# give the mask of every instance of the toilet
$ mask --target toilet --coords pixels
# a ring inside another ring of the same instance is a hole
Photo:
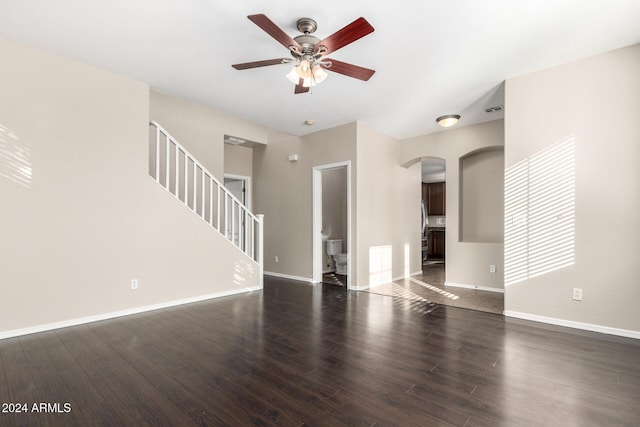
[[[336,274],[347,275],[347,254],[342,252],[343,250],[343,239],[330,239],[326,241],[326,248],[327,254],[333,258],[336,268]]]

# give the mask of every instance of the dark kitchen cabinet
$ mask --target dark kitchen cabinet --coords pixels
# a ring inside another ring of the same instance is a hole
[[[445,229],[430,229],[428,236],[428,254],[429,258],[434,259],[445,259]]]
[[[435,221],[426,228],[423,237],[423,260],[430,259],[439,259],[443,260],[445,257],[445,228],[438,225],[440,221]],[[422,199],[427,205],[427,215],[434,216],[442,217],[446,216],[446,191],[445,182],[438,182],[434,183],[422,183]]]
[[[437,183],[431,183],[427,184],[426,194],[426,198],[428,205],[428,215],[433,216],[446,216],[446,189],[445,182],[439,182]],[[423,198],[425,190],[423,185]]]

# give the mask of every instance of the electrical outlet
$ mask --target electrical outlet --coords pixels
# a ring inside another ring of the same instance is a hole
[[[489,270],[490,273],[496,273],[496,265],[490,265]]]
[[[582,301],[583,295],[583,290],[580,288],[573,288],[573,295],[572,299],[578,301]]]
[[[132,279],[130,284],[131,288],[131,290],[135,290],[138,289],[138,279]]]
[[[274,257],[274,262],[277,263],[279,262],[279,257],[277,256]]]

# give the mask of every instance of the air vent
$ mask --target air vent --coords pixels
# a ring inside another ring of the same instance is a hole
[[[226,144],[233,145],[240,145],[246,142],[246,140],[239,138],[231,136],[225,135],[224,139],[224,143]]]
[[[502,105],[499,105],[491,107],[485,109],[484,111],[487,113],[494,113],[499,112],[503,110],[503,106]]]

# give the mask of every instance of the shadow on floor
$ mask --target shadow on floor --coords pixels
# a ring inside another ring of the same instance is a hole
[[[340,275],[332,272],[323,274],[322,283],[324,284],[344,287],[346,290],[347,284],[347,275]]]

